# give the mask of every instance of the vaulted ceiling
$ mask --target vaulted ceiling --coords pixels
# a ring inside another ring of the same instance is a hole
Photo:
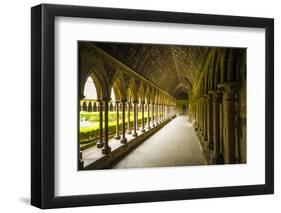
[[[207,47],[182,46],[174,45],[143,44],[121,43],[110,43],[93,43],[97,46],[136,72],[154,83],[162,89],[166,91],[177,99],[186,99],[196,77],[200,72],[202,66],[208,51]]]

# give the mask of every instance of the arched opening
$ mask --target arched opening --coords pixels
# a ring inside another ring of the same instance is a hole
[[[186,115],[186,105],[183,105],[182,110],[182,115]]]
[[[97,100],[97,90],[92,78],[89,76],[86,81],[84,87],[84,91],[83,93],[85,98],[83,99]]]
[[[96,142],[100,137],[99,130],[100,132],[100,117],[99,112],[100,106],[98,100],[97,89],[95,84],[91,76],[89,76],[86,81],[84,85],[84,89],[83,92],[84,98],[80,100],[80,124],[79,122],[80,133],[79,137],[80,147],[82,147],[86,144],[93,142],[93,141]]]
[[[151,160],[147,166],[169,166],[165,159],[156,163],[155,156],[159,153],[159,159],[171,155],[171,161],[177,160],[179,166],[182,162],[192,166],[195,161],[200,165],[206,162],[212,164],[246,162],[246,66],[246,49],[231,48],[166,45],[127,44],[119,43],[101,44],[101,42],[83,42],[84,48],[78,48],[86,57],[79,61],[80,75],[79,89],[80,105],[80,127],[91,131],[85,132],[81,131],[80,138],[85,138],[94,145],[84,149],[80,158],[81,168],[85,168],[89,165],[99,168],[111,168],[115,162],[124,157],[124,163],[127,154],[141,143],[146,142],[146,152],[139,151],[137,162],[133,165],[130,158],[128,164],[135,166],[147,167],[144,162],[152,152]],[[93,155],[89,155],[88,149],[94,150]],[[192,155],[182,153],[183,149]],[[105,164],[100,166],[101,160]],[[92,141],[97,141],[96,146]]]

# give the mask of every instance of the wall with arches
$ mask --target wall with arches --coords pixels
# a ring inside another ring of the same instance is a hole
[[[80,82],[79,91],[82,111],[91,109],[99,110],[101,115],[100,120],[107,123],[108,117],[108,111],[112,111],[119,108],[122,113],[122,118],[125,124],[125,112],[128,112],[128,127],[122,126],[122,133],[121,137],[118,135],[120,130],[117,123],[117,138],[121,138],[120,140],[126,142],[125,133],[125,127],[136,136],[138,127],[138,112],[145,112],[149,115],[146,120],[142,117],[141,128],[144,129],[145,123],[149,127],[154,126],[161,117],[167,118],[176,115],[188,115],[189,122],[193,122],[196,133],[199,138],[207,160],[210,164],[231,163],[246,163],[246,49],[240,48],[220,48],[212,47],[208,48],[205,58],[202,64],[200,72],[195,76],[193,82],[189,85],[188,100],[177,100],[167,92],[125,65],[115,58],[90,42],[79,42],[79,64]],[[96,88],[96,100],[87,100],[84,94],[85,86],[90,77]],[[100,138],[108,142],[108,130],[105,123],[103,132],[101,123]],[[106,149],[107,145],[99,145]],[[131,125],[130,119],[134,120]],[[101,116],[104,111],[104,118]]]
[[[209,163],[246,163],[246,49],[236,48],[210,48],[200,74],[196,80],[191,91],[189,104],[190,110],[189,119],[195,122],[195,129],[205,151]]]
[[[79,87],[80,111],[95,112],[99,112],[99,134],[97,148],[102,148],[102,154],[108,154],[112,151],[109,142],[109,138],[112,131],[109,127],[108,117],[110,112],[115,111],[116,115],[116,134],[114,138],[123,144],[127,143],[126,133],[136,137],[141,133],[148,131],[163,122],[172,118],[175,114],[175,110],[176,102],[175,98],[159,87],[152,82],[146,79],[132,70],[128,67],[91,43],[87,42],[79,42]],[[89,86],[97,92],[93,94],[88,93]],[[141,112],[141,119],[138,118],[139,112]],[[123,128],[120,128],[119,122],[121,122]],[[121,115],[121,120],[119,114],[119,110]]]

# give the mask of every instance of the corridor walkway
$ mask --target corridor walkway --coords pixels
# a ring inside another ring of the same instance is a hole
[[[194,131],[190,123],[187,122],[187,117],[183,116],[175,118],[156,133],[149,138],[115,165],[113,168],[133,168],[156,167],[178,166],[197,165],[201,165],[205,163],[204,158],[201,152],[199,142],[195,135]]]

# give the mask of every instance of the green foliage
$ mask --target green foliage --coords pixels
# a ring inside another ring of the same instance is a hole
[[[80,114],[80,121],[87,121],[91,122],[91,126],[85,127],[80,126],[80,133],[79,137],[80,139],[80,143],[86,143],[100,139],[99,138],[99,131],[100,127],[99,120],[99,112],[89,112],[81,111]],[[109,112],[108,117],[108,123],[109,135],[114,135],[116,132],[116,112]],[[119,115],[119,129],[121,133],[122,123],[122,112],[120,112]],[[130,129],[133,129],[133,112],[131,112],[130,115]],[[128,114],[126,111],[126,117],[125,122],[126,128],[127,130],[128,122]],[[138,123],[140,126],[141,122],[141,112],[139,112],[138,115]],[[146,124],[147,118],[147,114],[146,112],[144,114],[145,122]],[[103,124],[103,130],[104,128],[104,122]],[[103,114],[103,119],[104,117],[104,112]]]

